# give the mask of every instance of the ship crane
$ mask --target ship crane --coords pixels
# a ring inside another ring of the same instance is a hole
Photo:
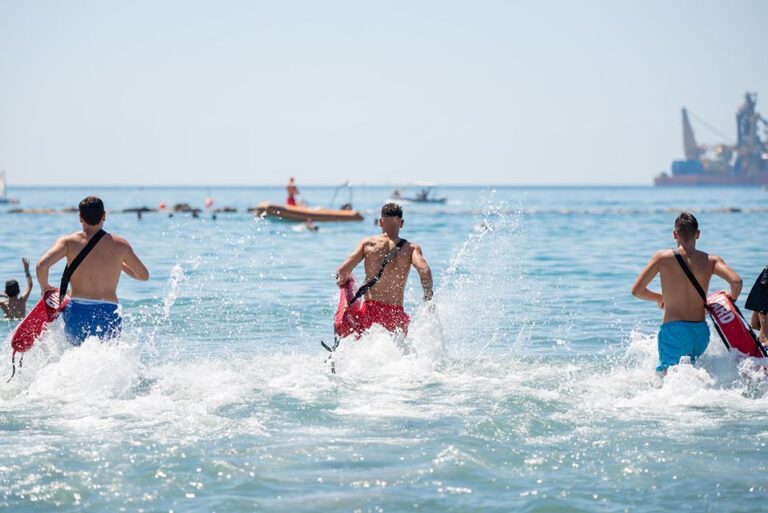
[[[745,96],[745,100],[736,113],[736,139],[733,143],[727,137],[685,108],[682,109],[683,149],[685,160],[673,160],[669,173],[663,172],[655,178],[654,183],[660,185],[768,185],[768,121],[756,111],[757,94],[747,92]],[[690,119],[693,119],[726,142],[714,145],[698,144]]]
[[[689,113],[687,109],[683,107],[682,112],[683,140],[684,154],[687,160],[691,161],[703,159],[709,152],[711,157],[721,162],[730,162],[736,145],[723,143],[711,145],[712,144],[699,144],[697,143],[689,117]],[[690,116],[694,118],[701,124],[720,137],[724,139],[729,139],[692,112]]]

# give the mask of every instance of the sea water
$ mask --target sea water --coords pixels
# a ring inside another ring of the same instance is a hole
[[[672,247],[672,224],[680,208],[696,211],[701,227],[700,247],[723,256],[744,278],[747,290],[765,264],[764,238],[768,193],[756,188],[442,188],[447,204],[406,206],[403,236],[420,244],[435,276],[436,294],[431,308],[423,305],[418,277],[413,272],[406,291],[406,307],[414,319],[408,339],[394,338],[376,328],[359,341],[342,341],[332,375],[319,341],[330,342],[337,293],[332,273],[364,235],[376,234],[377,210],[393,191],[386,187],[355,188],[353,203],[366,214],[364,223],[321,224],[315,233],[294,224],[256,218],[244,210],[264,200],[283,201],[283,188],[77,188],[11,188],[23,208],[72,208],[85,194],[100,194],[108,208],[106,229],[127,238],[152,272],[149,283],[123,279],[120,289],[125,331],[116,344],[88,340],[81,348],[69,348],[57,323],[24,358],[24,365],[9,384],[0,384],[0,510],[21,512],[460,511],[612,512],[617,511],[765,511],[768,507],[768,386],[758,362],[728,353],[713,332],[708,350],[696,364],[672,368],[665,379],[656,378],[656,332],[662,314],[653,303],[634,300],[629,291],[635,277],[656,249]],[[58,235],[78,230],[77,214],[13,214],[0,212],[0,279],[23,279],[19,258],[38,259]],[[206,196],[239,212],[210,215],[147,213],[140,219],[123,208],[185,202],[202,207]],[[329,205],[334,188],[301,188],[310,204]],[[5,339],[16,323],[0,322],[0,334]],[[10,351],[6,345],[3,370],[10,377]],[[60,264],[52,272],[52,284],[60,277]],[[710,291],[726,286],[715,278]]]

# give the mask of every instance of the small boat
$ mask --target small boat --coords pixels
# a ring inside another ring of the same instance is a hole
[[[305,222],[309,221],[316,222],[333,222],[356,221],[364,221],[363,215],[358,211],[343,209],[330,209],[319,207],[293,206],[267,202],[262,202],[252,210],[256,215],[289,221]]]
[[[6,194],[6,187],[5,170],[0,168],[0,204],[13,204],[18,203],[18,200],[13,198],[8,198]]]
[[[347,181],[335,189],[330,205],[334,204],[339,191],[346,188],[349,194],[348,202],[337,209],[320,207],[310,207],[303,205],[291,205],[263,202],[256,207],[248,210],[259,216],[272,218],[289,221],[304,222],[330,222],[363,221],[364,218],[361,212],[352,210],[352,188],[350,182]]]
[[[420,183],[414,184],[419,190],[412,196],[403,196],[397,188],[393,193],[391,199],[391,201],[398,203],[421,203],[442,204],[446,203],[447,199],[446,197],[435,197],[434,191],[435,189],[435,184]]]

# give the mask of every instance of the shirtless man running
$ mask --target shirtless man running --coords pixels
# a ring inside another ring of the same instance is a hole
[[[347,322],[354,324],[354,330],[358,335],[375,324],[382,325],[386,330],[407,332],[410,319],[403,308],[404,290],[411,266],[415,267],[420,277],[425,301],[431,300],[433,294],[431,270],[424,258],[420,246],[406,241],[393,260],[389,262],[377,284],[368,290],[362,307],[356,310],[347,309]],[[354,268],[363,260],[367,279],[377,274],[386,255],[392,251],[401,239],[399,233],[404,223],[402,208],[393,202],[382,206],[379,225],[384,233],[363,239],[351,255],[339,266],[336,276],[337,284],[341,287],[351,278]]]
[[[71,298],[63,312],[67,340],[74,345],[80,345],[89,335],[104,339],[119,335],[122,323],[116,290],[122,272],[135,279],[145,281],[149,279],[149,272],[125,239],[106,233],[71,276]],[[42,293],[59,289],[49,284],[49,268],[64,257],[69,265],[92,238],[102,230],[106,218],[102,199],[90,196],[80,201],[79,210],[82,231],[59,238],[37,263],[36,272]]]
[[[705,310],[703,301],[677,261],[673,250],[661,250],[655,254],[637,278],[632,288],[632,294],[641,299],[656,302],[660,308],[664,310],[663,322],[658,334],[659,365],[656,370],[663,373],[670,366],[678,364],[681,357],[689,356],[692,363],[706,350],[709,340],[709,329],[705,321]],[[730,297],[734,302],[742,290],[742,281],[739,275],[727,265],[722,258],[696,249],[696,241],[700,235],[697,219],[690,212],[682,212],[675,221],[673,236],[678,245],[677,250],[689,267],[702,288],[706,292],[713,274],[725,280],[730,286]],[[660,273],[661,293],[649,290],[647,285]]]

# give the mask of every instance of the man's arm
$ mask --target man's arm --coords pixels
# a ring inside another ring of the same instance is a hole
[[[31,293],[33,287],[33,283],[29,268],[29,260],[26,258],[22,258],[22,262],[23,264],[27,287],[21,297],[22,301],[26,301]]]
[[[351,255],[337,268],[336,275],[336,284],[341,287],[341,286],[348,281],[354,268],[363,260],[365,255],[364,251],[365,245],[368,239],[363,239],[358,245]]]
[[[149,272],[143,263],[135,253],[133,249],[129,243],[126,240],[125,243],[127,248],[126,255],[122,262],[122,271],[132,278],[142,281],[147,281],[149,278]]]
[[[421,282],[424,294],[424,300],[427,301],[431,300],[433,296],[433,286],[431,269],[424,258],[420,246],[416,244],[413,244],[412,259],[412,264],[416,269],[420,277]]]
[[[631,289],[632,295],[641,299],[651,301],[655,301],[659,307],[663,309],[663,298],[662,294],[648,289],[648,285],[656,276],[659,272],[658,264],[660,257],[663,252],[660,251],[655,254],[638,276]]]
[[[731,289],[730,297],[734,301],[736,301],[742,289],[742,280],[740,276],[724,262],[722,258],[718,256],[714,256],[715,261],[715,265],[713,273],[727,282]]]
[[[43,256],[38,262],[36,266],[36,274],[41,290],[41,294],[43,294],[49,290],[57,290],[48,281],[50,267],[60,260],[66,257],[66,239],[63,237],[57,240],[53,245]]]

